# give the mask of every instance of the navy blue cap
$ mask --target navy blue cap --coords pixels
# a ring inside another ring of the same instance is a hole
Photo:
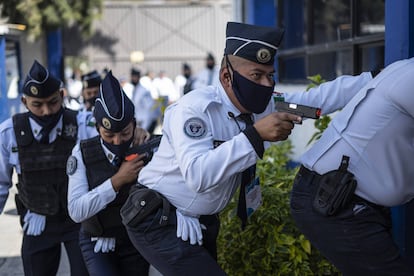
[[[183,63],[182,65],[182,69],[185,70],[191,70],[191,66],[187,63]]]
[[[141,73],[140,70],[133,68],[131,68],[130,75],[136,75],[140,76]]]
[[[260,26],[234,22],[228,22],[226,32],[226,40],[225,55],[234,55],[260,64],[273,65],[276,52],[283,37],[284,30],[279,28]]]
[[[97,124],[112,132],[121,132],[134,118],[134,105],[122,89],[118,80],[112,75],[112,71],[109,71],[103,80],[100,87],[100,91],[95,103],[94,115]]]
[[[82,84],[83,84],[83,88],[98,87],[99,87],[102,81],[102,79],[99,73],[95,70],[92,71],[87,73],[81,76]]]
[[[23,88],[23,93],[28,96],[39,98],[46,98],[50,96],[54,93],[58,91],[61,87],[62,81],[50,74],[48,70],[44,67],[36,60],[35,60],[26,78]]]
[[[206,60],[210,60],[215,61],[215,59],[214,55],[210,52],[208,52],[207,55]]]

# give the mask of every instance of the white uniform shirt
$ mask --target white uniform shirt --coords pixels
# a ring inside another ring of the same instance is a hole
[[[305,167],[314,170],[321,174],[338,168],[342,155],[347,155],[351,158],[349,170],[355,175],[357,182],[356,194],[376,204],[387,206],[393,206],[405,203],[414,197],[414,186],[412,182],[414,178],[414,170],[412,164],[414,153],[414,58],[396,62],[388,66],[374,79],[365,85],[340,113],[335,117],[318,142],[307,152],[303,156],[301,160]]]
[[[116,193],[112,185],[111,178],[109,178],[93,189],[89,191],[89,187],[86,172],[86,168],[82,158],[82,154],[79,142],[72,151],[72,156],[76,158],[76,168],[73,174],[69,175],[68,192],[68,208],[69,214],[72,220],[79,223],[89,218],[105,208],[111,202],[115,199]],[[101,140],[102,147],[110,163],[113,161],[114,155],[103,145]]]
[[[198,73],[195,77],[195,80],[193,84],[193,89],[196,89],[205,87],[209,85],[216,86],[220,85],[219,77],[219,73],[220,69],[216,66],[212,69],[205,68]],[[211,80],[211,84],[209,84],[210,78]]]
[[[21,173],[20,165],[17,150],[17,145],[13,125],[12,118],[10,118],[0,124],[0,213],[2,212],[9,194],[9,190],[12,186],[12,173],[14,168],[17,174]],[[78,130],[78,134],[77,141],[98,135],[97,133],[91,112],[78,112],[77,116]],[[54,141],[57,135],[59,135],[66,130],[62,130],[62,117],[55,127],[51,131],[49,135],[49,141]],[[41,126],[34,121],[33,119],[29,118],[32,131],[34,138],[39,141],[41,137]]]
[[[258,156],[247,138],[241,131],[246,126],[242,121],[237,121],[228,113],[232,113],[236,118],[240,113],[236,107],[231,103],[222,86],[217,87],[209,86],[202,89],[195,90],[187,94],[176,103],[167,108],[165,115],[163,129],[163,137],[157,152],[153,156],[152,161],[140,171],[138,182],[163,194],[172,204],[185,213],[193,216],[219,213],[228,203],[240,183],[242,171],[256,163]],[[309,92],[300,93],[290,96],[286,94],[286,98],[292,97],[304,104],[320,106],[330,111],[343,107],[348,97],[352,97],[353,91],[358,91],[371,77],[371,73],[365,73],[357,77],[343,77],[319,87]],[[205,124],[203,128],[196,132],[201,137],[191,137],[185,133],[191,125],[189,121]],[[274,111],[274,103],[271,101],[263,114],[254,115],[256,121]],[[214,141],[224,142],[214,149]],[[265,148],[269,145],[266,141]]]
[[[132,97],[132,101],[135,107],[135,117],[139,126],[147,130],[150,126],[153,121],[158,119],[159,116],[161,116],[161,112],[157,105],[157,103],[152,97],[150,91],[146,89],[139,84],[135,88]]]

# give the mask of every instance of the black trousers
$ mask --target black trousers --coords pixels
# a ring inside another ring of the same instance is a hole
[[[215,276],[226,275],[225,273],[216,262],[217,252],[216,241],[220,225],[218,215],[204,216],[200,216],[200,223],[205,225],[207,229],[203,231],[203,245],[191,245],[189,241],[184,241],[176,237],[177,221],[175,208],[171,208],[168,219],[168,224],[163,226],[159,224],[161,214],[162,210],[160,208],[157,212],[150,215],[142,222],[138,226],[133,228],[126,226],[128,233],[133,244],[150,264],[154,266],[164,276],[191,276],[196,275],[200,276],[204,275],[208,276],[215,275]]]
[[[391,218],[389,208],[375,205],[359,197],[355,196],[351,203],[334,215],[330,216],[323,216],[313,210],[312,202],[317,183],[317,176],[306,170],[301,169],[295,179],[291,196],[291,214],[299,229],[322,254],[331,262],[346,276],[384,275],[395,276],[414,275],[414,269],[409,267],[400,254],[399,250],[392,237],[391,228]]]
[[[85,233],[81,230],[79,234],[80,247],[90,276],[128,276],[132,275],[141,276],[148,276],[149,265],[147,261],[143,258],[132,244],[127,235],[126,231],[123,231],[116,236],[115,251],[105,253],[101,252],[95,253],[94,248],[97,241],[91,241],[91,236]]]
[[[88,275],[79,246],[79,240],[78,238],[80,225],[76,224],[67,217],[60,220],[49,220],[46,216],[46,227],[40,236],[29,236],[24,233],[21,252],[25,276],[56,276],[59,266],[61,254],[61,245],[63,242],[69,260],[71,275],[87,276]]]

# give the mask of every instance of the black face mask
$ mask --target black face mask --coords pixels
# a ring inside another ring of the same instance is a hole
[[[92,97],[92,98],[85,100],[86,106],[88,106],[87,110],[90,111],[92,110],[95,105],[95,100],[96,102],[97,97]]]
[[[118,157],[122,159],[124,158],[126,153],[131,146],[132,142],[133,143],[135,132],[136,126],[136,122],[134,119],[133,124],[134,122],[133,130],[133,134],[131,138],[125,142],[118,145],[111,144],[102,140],[104,145],[114,154]],[[99,129],[98,125],[96,125],[98,133],[99,133]]]
[[[273,94],[274,86],[264,86],[256,83],[246,78],[239,73],[233,69],[227,58],[227,62],[230,66],[233,72],[232,87],[235,94],[238,100],[243,107],[249,111],[258,114],[263,112],[266,108]]]
[[[134,137],[133,135],[129,140],[125,142],[118,145],[111,144],[106,142],[103,139],[103,144],[114,154],[118,157],[123,159],[124,158],[127,151],[130,147],[133,141]]]
[[[63,106],[59,111],[53,114],[42,116],[37,116],[33,114],[33,113],[29,111],[29,116],[37,122],[42,128],[51,130],[58,122],[60,118],[64,111]]]
[[[208,69],[212,70],[215,66],[215,64],[213,63],[208,63],[207,66]]]

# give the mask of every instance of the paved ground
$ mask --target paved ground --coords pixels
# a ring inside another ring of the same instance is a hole
[[[15,186],[10,191],[9,197],[3,212],[0,216],[0,275],[5,276],[24,276],[20,254],[20,250],[22,237],[22,230],[19,223],[19,218],[16,211],[14,202]],[[58,274],[60,276],[69,276],[70,274],[64,249],[62,253],[61,263]]]
[[[0,276],[24,276],[20,252],[22,236],[22,230],[19,223],[19,218],[16,211],[14,202],[15,186],[10,190],[10,194],[5,206],[4,211],[0,216]],[[61,262],[57,276],[70,276],[70,271],[65,250],[62,250]],[[151,267],[149,276],[163,276]]]

